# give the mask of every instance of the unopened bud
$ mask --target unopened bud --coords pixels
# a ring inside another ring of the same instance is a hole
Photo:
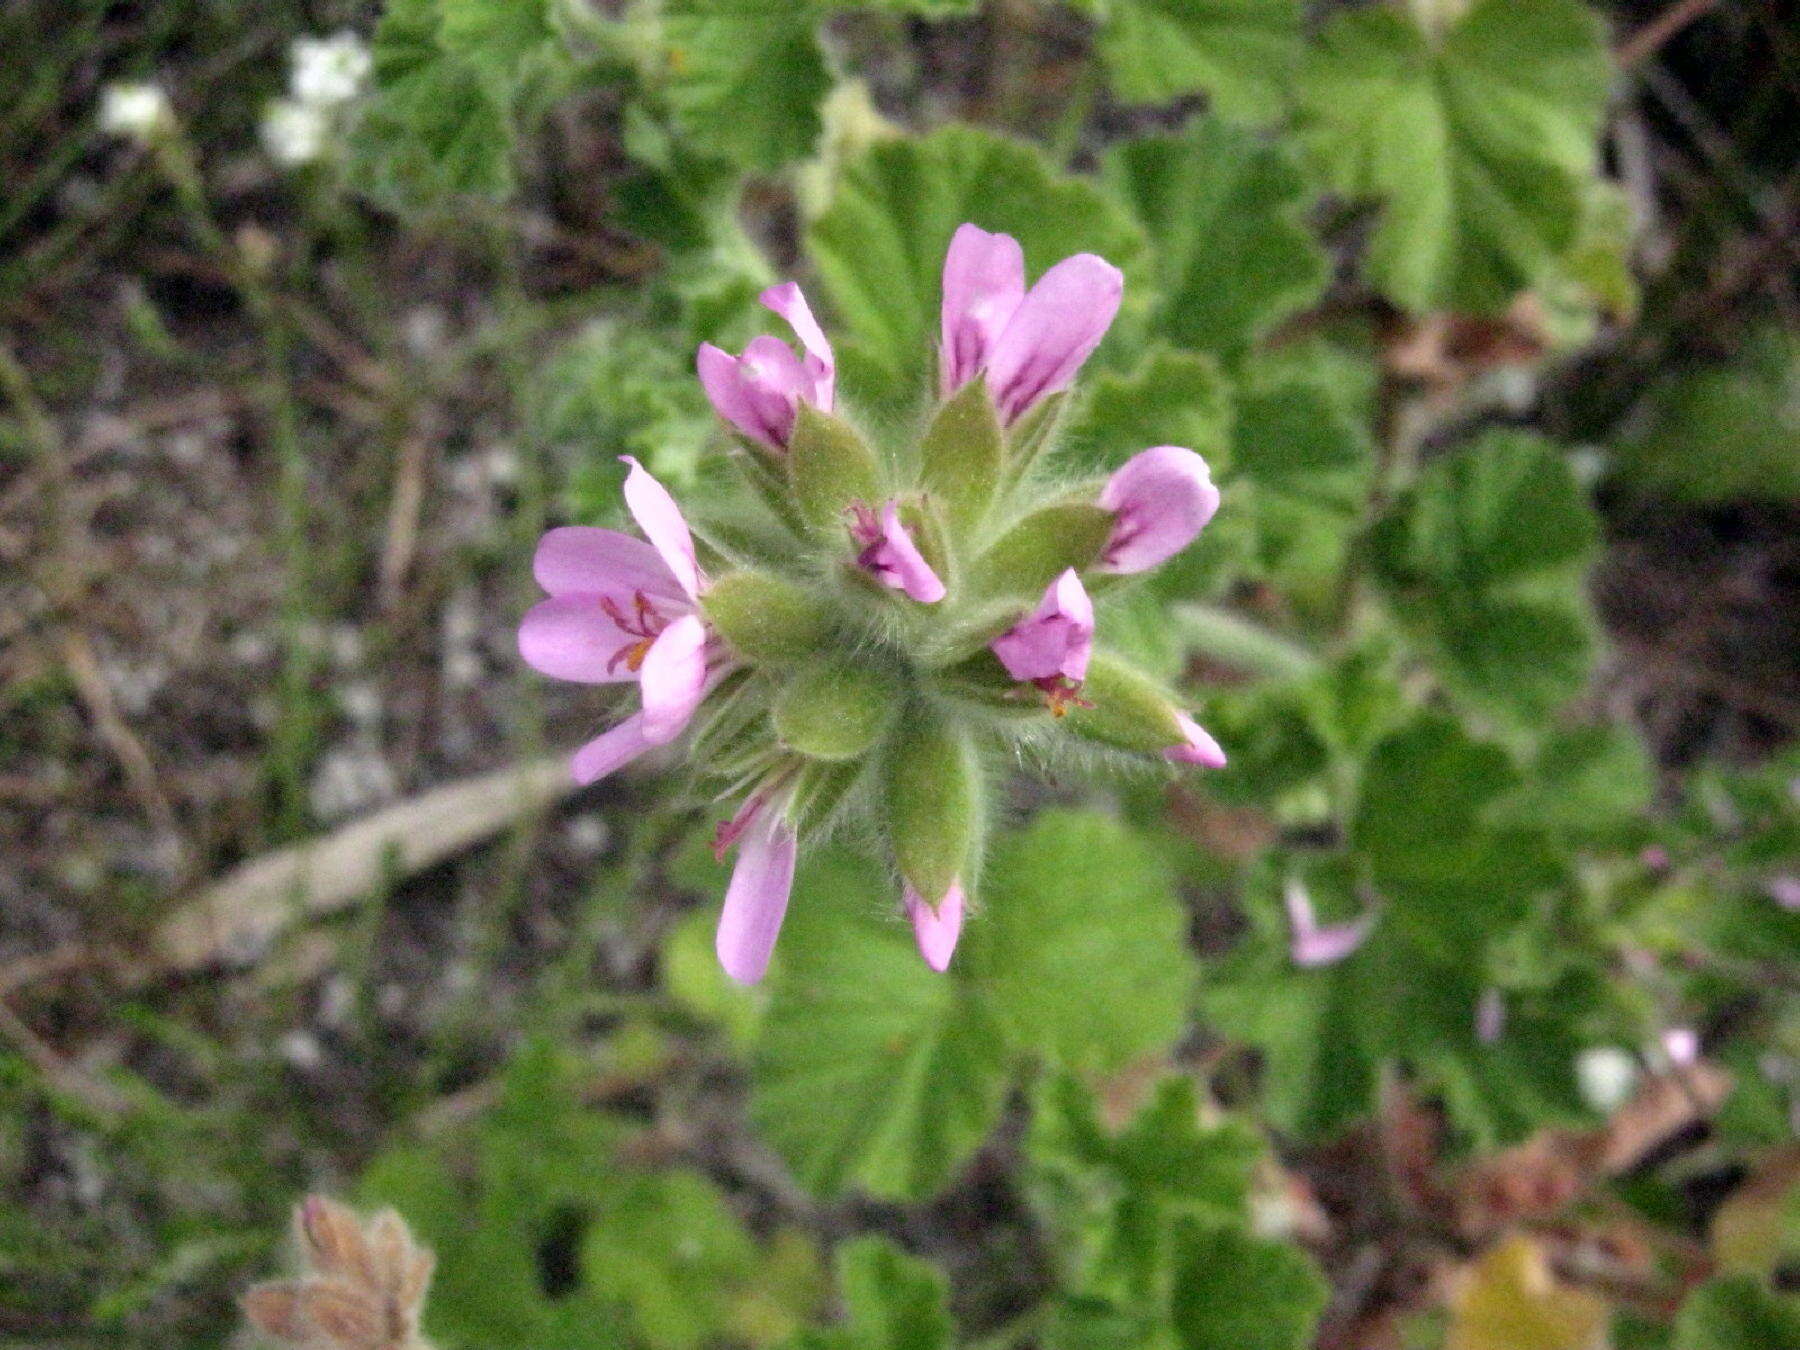
[[[787,663],[805,658],[818,650],[828,638],[828,619],[817,600],[793,582],[766,572],[741,571],[727,574],[714,581],[705,593],[701,604],[709,622],[741,656],[758,663]]]
[[[798,406],[794,427],[788,446],[788,464],[796,499],[806,520],[820,530],[841,529],[847,511],[854,503],[873,503],[882,497],[877,461],[870,447],[848,423],[806,402]]]
[[[895,707],[895,689],[891,678],[870,668],[825,657],[804,666],[793,675],[776,699],[772,712],[776,733],[787,747],[811,758],[832,761],[853,759],[870,748],[891,718]]]
[[[1028,597],[1035,600],[1054,579],[1071,568],[1079,572],[1091,567],[1104,548],[1113,526],[1113,514],[1089,501],[1067,501],[1048,505],[1026,516],[989,549],[972,570],[972,583],[981,595]]]
[[[981,813],[982,785],[979,761],[966,733],[921,710],[909,713],[896,740],[888,768],[888,819],[894,851],[901,874],[922,899],[935,905],[966,870],[978,839]]]

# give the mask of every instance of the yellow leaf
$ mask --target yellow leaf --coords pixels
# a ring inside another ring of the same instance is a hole
[[[1607,1344],[1608,1310],[1605,1303],[1593,1294],[1561,1283],[1553,1273],[1541,1247],[1521,1234],[1500,1243],[1468,1267],[1451,1301],[1451,1324],[1444,1350],[1603,1350]]]

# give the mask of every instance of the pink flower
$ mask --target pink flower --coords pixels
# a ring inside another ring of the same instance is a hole
[[[521,622],[518,641],[522,658],[535,669],[554,678],[587,683],[638,681],[642,709],[575,752],[572,773],[583,785],[600,779],[650,748],[667,743],[679,735],[722,670],[709,669],[708,631],[695,605],[703,584],[689,530],[672,496],[629,455],[631,469],[623,489],[627,505],[649,542],[607,529],[574,526],[552,529],[542,537],[534,559],[534,575],[550,597],[533,606]]]
[[[942,600],[947,592],[945,586],[921,554],[898,513],[897,502],[889,500],[878,519],[873,509],[861,502],[851,508],[851,537],[861,549],[856,561],[886,586],[903,592],[914,601],[930,604]]]
[[[1297,967],[1310,968],[1336,964],[1355,952],[1367,938],[1377,916],[1372,909],[1349,921],[1330,924],[1319,924],[1304,884],[1291,878],[1284,889],[1284,904],[1290,924],[1290,958]]]
[[[786,801],[775,803],[772,788],[750,796],[729,823],[720,827],[713,847],[718,857],[734,844],[742,845],[730,880],[716,935],[716,954],[725,973],[741,984],[755,984],[764,976],[789,903],[796,865],[797,835],[785,818]]]
[[[1176,712],[1176,720],[1184,736],[1184,741],[1163,751],[1164,757],[1172,763],[1210,768],[1224,768],[1227,762],[1226,756],[1217,740],[1185,714]]]
[[[1475,1016],[1475,1028],[1478,1041],[1485,1045],[1497,1044],[1504,1032],[1507,1012],[1503,994],[1497,987],[1489,986],[1484,988],[1477,1002]]]
[[[1785,874],[1774,876],[1767,884],[1767,894],[1783,909],[1792,912],[1800,912],[1800,876]]]
[[[935,904],[927,901],[909,884],[903,888],[903,902],[914,929],[916,940],[922,957],[933,970],[941,972],[947,969],[958,940],[963,923],[966,900],[961,882],[958,878]]]
[[[984,370],[1003,423],[1010,424],[1040,399],[1067,386],[1109,329],[1122,297],[1123,277],[1116,268],[1094,254],[1076,254],[1052,266],[1026,291],[1022,250],[1014,238],[964,223],[954,234],[944,264],[940,343],[940,393],[947,397]]]
[[[1060,717],[1067,709],[1084,680],[1093,649],[1094,617],[1092,603],[1075,570],[1067,569],[1051,583],[1037,609],[989,645],[1012,678],[1034,684],[1048,695],[1052,711]]]
[[[833,352],[796,284],[790,282],[770,287],[759,296],[761,303],[791,324],[805,351],[803,359],[778,338],[764,334],[752,340],[738,358],[710,343],[701,344],[697,354],[697,375],[717,414],[745,435],[776,451],[785,451],[801,401],[830,412],[834,405],[835,367]]]
[[[1138,453],[1112,474],[1102,490],[1097,504],[1115,513],[1115,524],[1102,555],[1101,570],[1114,573],[1136,573],[1152,568],[1189,545],[1215,514],[1221,498],[1202,456],[1177,446],[1157,446]]]

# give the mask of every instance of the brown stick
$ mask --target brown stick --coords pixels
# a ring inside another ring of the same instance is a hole
[[[1635,31],[1620,44],[1615,54],[1619,66],[1627,70],[1647,59],[1687,26],[1705,15],[1717,6],[1718,0],[1679,0],[1655,19]]]

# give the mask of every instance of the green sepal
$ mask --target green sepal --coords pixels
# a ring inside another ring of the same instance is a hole
[[[833,818],[859,777],[864,766],[854,763],[814,761],[799,772],[788,816],[800,836],[811,844],[828,831]]]
[[[766,727],[771,693],[768,682],[744,671],[734,673],[706,700],[696,717],[692,740],[691,762],[706,765],[708,772],[727,778],[752,772],[766,763],[776,750]]]
[[[972,380],[938,409],[921,443],[921,485],[941,503],[951,529],[962,536],[978,525],[992,500],[1000,479],[1005,452],[1004,437],[984,378]]]
[[[896,860],[901,874],[924,899],[935,904],[968,868],[976,844],[981,813],[982,776],[976,751],[968,734],[924,708],[909,709],[894,743],[887,767],[888,823]]]
[[[1019,481],[1053,438],[1068,402],[1068,392],[1061,391],[1043,398],[1023,414],[1008,434],[1005,460],[1012,481]]]
[[[868,750],[881,734],[895,709],[896,691],[892,678],[873,669],[828,657],[814,660],[795,672],[778,694],[771,712],[776,732],[786,746],[810,758],[831,761],[851,760]]]
[[[776,664],[801,660],[823,647],[830,637],[829,615],[809,593],[784,578],[760,571],[738,571],[721,576],[709,586],[700,604],[711,625],[737,653],[756,664]]]
[[[1065,501],[1040,508],[1020,520],[983,555],[972,572],[977,593],[988,596],[1014,596],[1037,599],[1051,582],[1066,569],[1086,570],[1099,558],[1114,525],[1114,514],[1088,501]]]
[[[1098,652],[1092,656],[1080,693],[1093,707],[1073,706],[1064,721],[1070,731],[1101,744],[1137,752],[1156,753],[1184,742],[1174,703],[1156,682],[1121,659]]]
[[[881,496],[879,467],[873,451],[850,424],[809,404],[800,403],[788,448],[789,473],[802,516],[820,531],[843,526],[846,509],[858,501],[875,507]]]
[[[755,495],[786,528],[804,536],[805,528],[798,512],[784,462],[775,452],[748,437],[737,433],[730,458],[736,465]]]

